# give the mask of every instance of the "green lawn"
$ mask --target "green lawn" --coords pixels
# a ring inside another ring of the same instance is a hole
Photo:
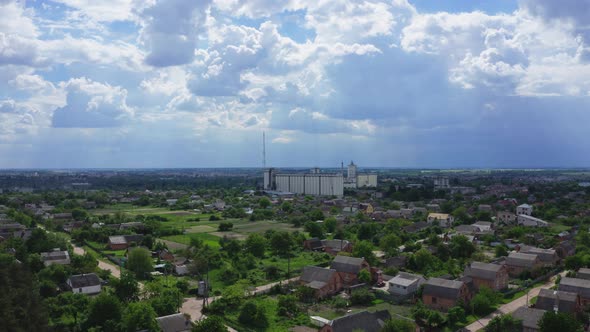
[[[309,318],[306,314],[302,312],[297,316],[293,318],[283,317],[278,315],[278,301],[275,297],[263,296],[259,296],[249,300],[254,302],[259,306],[263,308],[268,319],[268,328],[258,329],[245,326],[238,321],[240,311],[236,310],[224,313],[223,319],[228,323],[228,325],[239,331],[250,332],[248,331],[281,332],[289,331],[289,328],[298,325],[306,325],[310,324]]]
[[[203,240],[204,244],[208,245],[212,248],[216,249],[220,248],[219,241],[220,237],[206,233],[191,233],[187,234],[177,235],[162,237],[162,239],[179,243],[187,245],[190,245],[190,239],[195,238]]]

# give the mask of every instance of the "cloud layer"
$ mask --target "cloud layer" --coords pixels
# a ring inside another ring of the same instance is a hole
[[[501,167],[590,166],[590,148],[582,124],[590,121],[590,33],[590,8],[586,1],[572,1],[570,6],[557,6],[555,1],[514,1],[512,9],[486,7],[485,12],[458,7],[451,0],[433,10],[405,0],[268,1],[264,0],[152,1],[119,0],[109,3],[75,0],[31,2],[0,1],[0,153],[0,167],[155,167],[260,166],[261,133],[266,131],[269,164],[280,166],[337,166],[341,160],[353,159],[366,166],[433,167]]]

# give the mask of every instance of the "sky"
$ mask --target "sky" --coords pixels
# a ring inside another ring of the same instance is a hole
[[[282,0],[113,0],[109,1],[77,0],[31,1],[0,0],[0,168],[262,167],[262,133],[266,134],[266,165],[280,167],[337,167],[352,160],[361,167],[457,168],[462,167],[590,167],[590,0]]]

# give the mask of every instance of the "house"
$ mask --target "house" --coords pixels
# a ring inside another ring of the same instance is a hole
[[[523,322],[523,332],[538,332],[539,328],[538,324],[541,319],[546,312],[545,310],[525,307],[524,306],[519,308],[511,314],[513,317]]]
[[[418,290],[420,286],[426,282],[425,278],[423,276],[402,272],[401,272],[393,278],[388,281],[388,290],[392,295],[401,296],[407,296],[412,295]]]
[[[388,310],[382,310],[370,314],[368,311],[363,311],[338,318],[335,319],[324,325],[318,332],[352,332],[356,331],[373,332],[379,332],[383,329],[385,322],[391,318],[391,316]]]
[[[163,250],[162,250],[158,253],[158,257],[162,260],[170,262],[174,262],[175,260],[175,256],[169,250],[165,249]]]
[[[429,224],[425,222],[421,221],[419,221],[407,226],[403,227],[403,230],[408,233],[416,233],[429,227]]]
[[[527,227],[548,227],[548,223],[545,221],[538,218],[534,217],[524,214],[520,215],[519,215],[517,220],[517,224],[520,225]]]
[[[53,264],[68,265],[70,264],[70,257],[68,251],[62,251],[58,248],[56,248],[49,252],[42,252],[41,254],[41,258],[45,266],[49,266]]]
[[[384,265],[389,268],[395,268],[399,270],[399,269],[403,268],[407,265],[408,257],[403,255],[400,255],[386,259]]]
[[[581,304],[585,307],[590,304],[590,280],[577,278],[563,277],[559,283],[558,290],[563,291],[577,293],[580,297]]]
[[[424,285],[422,296],[422,300],[425,305],[433,309],[442,310],[446,311],[450,308],[458,304],[459,301],[463,301],[463,303],[467,303],[470,301],[471,297],[468,287],[465,282],[456,280],[450,280],[438,278],[430,278]]]
[[[172,206],[177,204],[178,200],[179,199],[167,199],[166,202],[168,206]]]
[[[570,256],[571,256],[575,255],[576,251],[576,247],[573,243],[572,241],[563,241],[556,246],[555,249],[558,255],[561,259],[564,259]]]
[[[508,287],[508,269],[505,265],[493,264],[478,262],[473,262],[465,268],[463,275],[471,278],[476,289],[480,289],[483,285],[497,291],[504,289]]]
[[[492,228],[492,224],[491,222],[483,221],[478,221],[471,225],[478,228],[478,232],[476,233],[489,233],[493,232]]]
[[[352,252],[352,243],[346,240],[342,240],[338,239],[330,240],[326,239],[324,240],[320,240],[317,238],[312,238],[304,241],[304,249],[314,251],[323,251],[332,255],[336,255],[340,252]]]
[[[542,265],[550,267],[553,266],[558,265],[560,261],[560,257],[557,255],[556,250],[552,249],[545,249],[522,245],[519,251],[520,253],[533,254],[537,255]]]
[[[476,233],[479,229],[476,227],[472,225],[459,225],[454,228],[456,232],[462,235],[471,235]]]
[[[190,318],[181,313],[169,315],[166,316],[158,317],[157,316],[156,320],[162,332],[190,332],[193,326],[193,324],[190,319]]]
[[[137,234],[135,235],[128,235],[110,236],[109,238],[108,245],[111,250],[123,250],[129,248],[132,243],[140,243],[143,239],[143,235]]]
[[[370,272],[370,267],[364,258],[358,258],[354,257],[342,256],[339,255],[335,257],[330,266],[330,268],[336,270],[341,277],[345,286],[350,286],[359,282],[357,278],[360,271],[364,269]]]
[[[533,211],[533,207],[531,205],[527,204],[523,204],[516,207],[516,215],[521,216],[519,215],[524,215],[531,216]]]
[[[582,279],[590,280],[590,268],[580,268],[577,273],[576,276],[577,278]]]
[[[448,214],[440,213],[429,213],[427,218],[427,222],[430,224],[435,223],[433,222],[438,222],[439,226],[447,228],[452,226],[452,224],[454,221],[454,217]]]
[[[513,225],[517,222],[517,217],[514,213],[506,211],[499,211],[496,215],[496,222],[503,225]]]
[[[436,212],[440,212],[440,205],[438,204],[427,204],[426,207],[427,210],[430,211]]]
[[[366,214],[372,214],[375,210],[372,204],[370,203],[360,203],[359,206],[359,210]]]
[[[88,274],[74,275],[67,279],[67,284],[73,293],[90,294],[96,294],[101,292],[101,280],[97,275],[93,273]]]
[[[569,292],[556,290],[545,289],[541,289],[538,296],[535,304],[535,308],[550,311],[554,311],[556,307],[559,312],[565,312],[573,314],[581,310],[581,303],[580,296],[576,293]]]
[[[516,277],[520,275],[524,272],[533,272],[538,269],[543,265],[536,254],[530,254],[515,252],[511,252],[506,259],[506,267],[507,265],[509,276]]]
[[[492,208],[491,205],[484,204],[480,204],[478,207],[478,211],[483,212],[492,212]]]
[[[299,279],[299,283],[304,286],[314,289],[315,291],[314,298],[319,299],[324,298],[335,294],[342,290],[343,286],[343,281],[341,275],[336,270],[312,266],[308,266],[303,269],[302,275]]]

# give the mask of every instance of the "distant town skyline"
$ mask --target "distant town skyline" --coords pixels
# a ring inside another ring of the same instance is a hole
[[[286,1],[262,0],[144,1],[128,0],[104,1],[6,1],[0,1],[0,168],[163,168],[262,167],[262,132],[266,133],[266,166],[271,167],[337,167],[352,160],[361,167],[434,168],[521,168],[590,167],[590,79],[590,3],[586,1],[521,0],[475,1],[380,0]]]

